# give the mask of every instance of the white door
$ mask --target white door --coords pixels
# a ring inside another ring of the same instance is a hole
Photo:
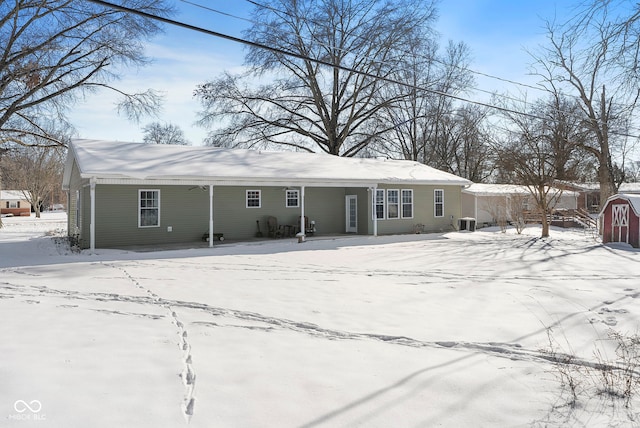
[[[612,240],[615,242],[623,242],[628,243],[628,231],[629,221],[629,205],[625,204],[613,204],[612,207]],[[617,240],[616,237],[616,231],[617,233]]]
[[[346,195],[346,233],[357,233],[357,195]]]

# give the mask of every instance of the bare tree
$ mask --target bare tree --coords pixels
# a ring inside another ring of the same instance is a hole
[[[382,135],[376,145],[379,151],[393,157],[400,155],[407,159],[418,161],[442,169],[449,169],[454,156],[450,143],[451,131],[456,120],[455,115],[457,108],[452,97],[470,89],[473,84],[473,78],[467,68],[469,61],[469,50],[465,44],[449,42],[443,53],[439,52],[435,40],[419,38],[406,47],[402,66],[396,72],[397,83],[382,88],[389,94],[388,98],[395,96],[398,101],[385,106],[378,117],[380,128],[391,125],[389,132]]]
[[[46,123],[53,120],[64,122],[68,107],[89,92],[104,88],[118,92],[123,98],[117,109],[134,120],[158,108],[161,97],[152,90],[135,94],[125,93],[111,85],[117,78],[116,70],[120,67],[144,65],[147,61],[143,54],[143,42],[161,29],[153,20],[99,6],[89,1],[67,0],[5,0],[0,3],[0,143],[11,142],[21,144],[30,141],[42,145],[61,145],[61,141],[46,133]],[[137,9],[160,15],[171,13],[167,0],[134,0],[128,3]],[[35,140],[24,137],[35,136]]]
[[[186,138],[182,129],[177,125],[169,123],[164,124],[159,122],[152,122],[143,127],[143,142],[150,144],[162,144],[185,145],[189,145],[191,144]]]
[[[637,25],[638,15],[638,5],[634,6],[635,13],[626,24],[611,18],[609,12],[615,1],[595,1],[571,21],[563,25],[548,24],[548,45],[538,54],[533,55],[537,67],[535,72],[543,78],[544,84],[552,94],[566,89],[567,94],[576,96],[583,124],[589,129],[591,138],[580,145],[597,159],[601,197],[603,201],[616,192],[623,177],[615,172],[619,169],[614,160],[614,154],[621,157],[623,170],[629,127],[640,91],[637,78],[637,45],[628,45],[630,33],[623,31],[629,24]],[[629,61],[629,54],[635,50],[635,61]]]
[[[487,200],[486,210],[491,216],[502,233],[506,233],[508,222],[508,209],[507,196],[489,196]]]
[[[526,104],[521,107],[517,107],[503,111],[509,126],[506,139],[498,149],[500,169],[512,172],[516,184],[527,185],[534,200],[542,225],[542,237],[549,236],[549,218],[559,197],[553,184],[565,170],[565,165],[578,146],[569,144],[574,138],[581,128],[576,124],[563,119],[564,111],[558,110],[562,97],[558,96],[546,101],[542,100],[527,108]],[[526,111],[526,116],[508,111]]]
[[[45,201],[49,199],[54,188],[59,188],[62,184],[62,172],[64,168],[64,162],[66,150],[63,146],[43,146],[36,143],[26,145],[15,145],[3,156],[2,163],[5,179],[5,183],[15,189],[23,191],[26,200],[31,204],[35,211],[36,217],[40,217],[42,207]]]
[[[431,25],[435,18],[435,9],[431,0],[350,0],[270,0],[255,8],[252,19],[255,24],[245,34],[250,40],[274,48],[251,47],[245,60],[250,69],[245,76],[224,75],[197,88],[196,95],[202,103],[201,125],[209,126],[226,123],[224,128],[211,131],[208,142],[221,145],[236,144],[239,139],[247,146],[275,143],[297,149],[311,151],[318,149],[333,155],[352,156],[364,149],[376,137],[387,130],[389,125],[382,127],[375,120],[381,109],[397,101],[397,96],[386,97],[384,88],[402,63],[402,48],[418,37],[429,37]],[[264,85],[251,87],[246,83],[248,77],[268,79]]]
[[[474,182],[484,182],[490,177],[495,167],[495,158],[490,143],[492,138],[488,129],[487,112],[485,108],[472,105],[468,105],[454,111],[452,115],[444,118],[444,131],[441,135],[442,142],[438,146],[449,148],[440,152],[447,156],[437,158],[440,162],[438,167],[436,162],[429,165],[446,170],[454,174],[468,179]]]

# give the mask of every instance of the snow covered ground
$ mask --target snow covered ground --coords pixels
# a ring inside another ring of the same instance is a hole
[[[576,230],[553,229],[551,238],[539,239],[539,228],[531,227],[521,235],[490,230],[476,232],[377,237],[343,237],[335,239],[284,240],[218,245],[214,248],[138,253],[114,250],[74,253],[58,242],[67,224],[63,213],[44,213],[42,218],[3,218],[0,244],[0,427],[303,427],[418,427],[639,426],[640,402],[635,396],[627,409],[622,400],[596,394],[600,388],[583,367],[600,359],[615,362],[615,343],[607,339],[610,329],[629,335],[637,334],[640,318],[640,252],[625,246],[602,246],[591,234]],[[549,357],[549,349],[576,356],[576,375],[585,391],[574,408],[565,404],[571,399]]]

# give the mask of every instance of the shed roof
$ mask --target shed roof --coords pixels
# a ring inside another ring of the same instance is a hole
[[[70,161],[75,159],[82,178],[126,180],[169,180],[176,183],[200,181],[224,184],[261,184],[340,185],[364,186],[374,184],[394,183],[448,185],[469,185],[471,181],[417,162],[402,160],[350,158],[312,153],[264,151],[193,146],[163,145],[93,140],[75,140],[71,142],[63,184],[68,187],[70,178]]]
[[[605,211],[610,202],[616,199],[620,199],[627,200],[631,206],[637,216],[640,217],[640,194],[630,194],[621,193],[610,196],[607,200],[603,206],[600,216]]]

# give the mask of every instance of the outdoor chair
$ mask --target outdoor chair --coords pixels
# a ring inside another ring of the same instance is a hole
[[[278,222],[276,217],[270,216],[267,220],[267,236],[273,238],[279,238],[283,236],[283,234],[282,227],[278,225]]]

